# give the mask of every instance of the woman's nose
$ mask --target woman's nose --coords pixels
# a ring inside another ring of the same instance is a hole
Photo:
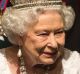
[[[48,39],[47,46],[53,48],[57,48],[58,46],[56,39],[53,33],[49,35]]]

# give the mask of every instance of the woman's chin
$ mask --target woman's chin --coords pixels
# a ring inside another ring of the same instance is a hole
[[[53,57],[53,56],[46,55],[42,55],[37,58],[40,60],[40,63],[45,64],[54,64],[58,58],[57,55]]]
[[[54,64],[55,62],[55,60],[54,60],[50,58],[51,59],[47,58],[49,59],[40,59],[40,62],[43,64],[48,64],[46,65],[50,64]]]

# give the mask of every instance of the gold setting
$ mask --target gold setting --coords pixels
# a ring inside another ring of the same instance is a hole
[[[11,0],[11,2],[14,8],[25,8],[25,7],[29,8],[41,6],[47,6],[45,7],[49,6],[47,7],[52,6],[58,5],[56,6],[61,5],[62,5],[62,0]]]

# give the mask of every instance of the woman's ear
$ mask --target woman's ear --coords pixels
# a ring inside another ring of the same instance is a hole
[[[22,36],[21,38],[19,35],[18,40],[19,47],[20,46],[24,45],[23,44]]]
[[[16,44],[20,46],[24,45],[23,44],[22,37],[20,36],[16,36],[15,39]]]

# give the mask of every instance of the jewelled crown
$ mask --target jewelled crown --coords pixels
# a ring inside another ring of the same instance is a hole
[[[47,6],[45,7],[49,6],[62,5],[62,0],[10,0],[11,4],[12,2],[13,7],[17,8],[21,8],[28,7],[28,8],[41,6]]]

